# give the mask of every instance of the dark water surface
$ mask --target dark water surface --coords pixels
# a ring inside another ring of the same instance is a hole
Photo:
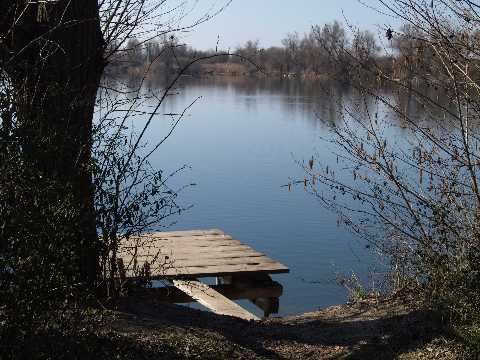
[[[291,274],[273,276],[285,286],[280,305],[280,315],[296,314],[346,301],[347,292],[334,281],[337,275],[355,272],[365,279],[376,261],[363,244],[344,228],[337,226],[337,216],[321,206],[318,200],[299,186],[290,191],[284,186],[292,178],[303,178],[303,172],[294,160],[309,159],[313,153],[318,153],[322,160],[334,162],[332,151],[319,137],[329,137],[329,127],[337,122],[338,103],[354,101],[351,92],[338,86],[328,88],[291,81],[276,82],[228,80],[182,81],[176,89],[178,94],[170,97],[162,109],[165,113],[180,112],[194,100],[199,98],[179,125],[175,132],[151,159],[153,166],[170,172],[187,163],[191,168],[177,175],[173,181],[175,185],[197,183],[181,193],[179,200],[184,205],[192,204],[193,208],[179,216],[172,229],[198,229],[219,228],[245,243],[290,267]],[[152,143],[164,136],[171,123],[168,117],[162,117],[154,121],[149,131],[148,139]]]

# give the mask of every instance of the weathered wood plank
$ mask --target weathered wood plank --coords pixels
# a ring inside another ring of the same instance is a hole
[[[241,257],[262,256],[267,256],[249,248],[245,249],[233,250],[225,249],[221,251],[210,250],[207,248],[206,250],[196,251],[178,251],[172,252],[168,254],[164,253],[159,254],[159,258],[163,258],[167,257],[171,260],[189,260],[194,259],[201,260],[199,259],[205,260],[223,258],[237,258]],[[137,257],[138,261],[143,261],[147,260],[153,256],[147,255],[138,255]]]
[[[233,238],[229,235],[221,234],[205,234],[193,236],[194,235],[179,236],[175,236],[167,235],[171,233],[150,233],[139,236],[132,237],[122,242],[122,247],[149,247],[153,246],[158,247],[159,245],[163,246],[171,242],[178,242],[183,244],[186,242],[190,243],[190,242],[194,243],[198,241],[219,241],[230,240]]]
[[[232,244],[232,246],[211,246],[207,248],[202,248],[190,247],[186,246],[173,249],[176,254],[189,253],[192,251],[195,251],[195,254],[202,253],[219,253],[227,251],[248,251],[246,250],[256,251],[249,246],[241,244],[241,245],[236,244]]]
[[[195,230],[179,231],[163,232],[159,232],[148,234],[151,235],[158,235],[164,237],[178,237],[191,236],[212,235],[223,235],[224,233],[222,230],[218,229],[210,229],[206,230]]]
[[[203,264],[211,264],[211,260],[222,259],[237,259],[255,257],[267,257],[264,255],[253,250],[247,251],[238,251],[211,253],[197,253],[199,254],[191,253],[175,253],[174,255],[160,254],[157,256],[139,256],[135,257],[137,263],[142,263],[147,262],[151,263],[156,262],[176,262],[178,263],[184,261],[197,261]],[[126,256],[119,258],[123,260],[128,258],[130,263],[133,257]]]
[[[244,265],[246,266],[263,264],[267,265],[274,264],[279,264],[279,263],[265,256],[244,256],[240,257],[219,258],[211,259],[200,259],[196,258],[181,260],[175,258],[169,259],[174,267],[180,268],[205,267],[227,265]]]
[[[201,257],[206,256],[220,256],[224,254],[233,254],[242,253],[246,254],[251,253],[265,255],[247,246],[240,245],[236,246],[222,246],[214,247],[186,248],[176,248],[167,255],[173,255],[179,258],[182,256],[197,256]]]
[[[152,276],[156,276],[156,273],[165,269],[169,273],[170,269],[179,272],[177,273],[193,274],[214,268],[221,272],[230,271],[232,266],[242,266],[244,267],[242,272],[247,271],[244,269],[255,267],[258,271],[258,267],[263,266],[267,269],[271,269],[282,265],[275,261],[265,257],[264,258],[258,257],[253,257],[246,260],[243,258],[238,258],[222,259],[207,261],[198,261],[194,260],[188,261],[170,261],[163,266],[161,262],[151,264],[149,263],[152,274]],[[145,262],[138,261],[137,266],[141,268]]]
[[[158,254],[169,255],[167,256],[173,255],[177,253],[189,253],[194,254],[202,252],[206,252],[217,253],[227,251],[237,246],[241,246],[241,242],[233,242],[229,243],[221,243],[214,247],[207,244],[199,244],[196,246],[192,246],[188,245],[183,247],[177,246],[154,248],[153,247],[149,248],[127,249],[124,248],[119,251],[119,257],[131,257],[135,255],[138,257],[153,256],[157,256]]]
[[[135,238],[131,238],[123,242],[124,246],[135,246],[139,245],[146,246],[162,246],[167,243],[177,243],[181,244],[190,243],[194,243],[202,241],[205,242],[212,242],[229,240],[233,240],[231,236],[227,235],[205,235],[199,236],[177,237],[162,237],[153,235],[148,237]]]
[[[202,282],[194,281],[174,280],[173,282],[174,286],[184,292],[189,296],[197,301],[201,304],[209,309],[216,314],[236,317],[248,320],[259,320],[258,317],[244,309],[239,305],[229,299]]]
[[[162,241],[162,243],[154,242],[156,243],[142,244],[129,246],[124,244],[121,248],[121,252],[128,251],[133,252],[135,249],[138,253],[145,252],[162,250],[169,250],[194,248],[203,247],[209,247],[213,249],[217,247],[224,246],[228,246],[243,245],[240,241],[236,240],[228,240],[218,241],[212,242],[199,240],[201,241],[197,241],[187,242],[183,244],[175,241]]]
[[[271,264],[271,266],[259,265],[251,265],[247,266],[241,265],[227,265],[204,267],[198,267],[176,268],[173,263],[171,266],[164,266],[155,264],[151,266],[151,280],[162,279],[187,279],[203,277],[208,277],[227,276],[235,274],[251,274],[256,273],[273,274],[288,273],[289,269],[282,265]],[[137,278],[131,267],[129,267],[126,272],[127,278]]]
[[[163,266],[161,262],[150,264],[151,276],[153,278],[171,278],[215,276],[219,276],[230,275],[238,273],[252,273],[256,272],[263,273],[288,273],[289,269],[282,264],[277,262],[257,264],[229,264],[219,265],[191,266],[181,267],[174,262]],[[127,264],[128,268],[126,269],[127,277],[135,277],[133,276],[132,262]],[[143,267],[144,262],[137,261],[137,268]]]
[[[197,277],[220,276],[229,275],[239,273],[253,273],[257,272],[262,273],[288,273],[290,269],[279,263],[273,263],[268,265],[263,264],[259,265],[226,265],[203,267],[174,268],[166,269],[163,274],[158,274],[158,279],[163,277],[167,278],[192,277],[196,276]],[[152,277],[157,277],[157,275],[152,274]]]
[[[160,233],[154,233],[149,235],[148,239],[155,241],[169,241],[167,240],[174,241],[182,242],[189,241],[196,241],[203,240],[208,241],[227,240],[232,239],[232,236],[223,234],[224,235],[210,235],[184,236],[180,236],[176,237],[170,236],[165,236]]]

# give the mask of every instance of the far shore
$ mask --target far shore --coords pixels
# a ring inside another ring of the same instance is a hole
[[[198,65],[192,69],[188,69],[181,75],[182,77],[205,78],[219,77],[226,78],[247,78],[256,79],[260,78],[294,80],[325,81],[336,79],[330,75],[325,73],[316,74],[314,73],[280,72],[275,72],[267,73],[260,68],[256,68],[242,64],[234,63],[207,63]],[[106,72],[108,76],[117,77],[124,77],[126,76],[136,78],[141,77],[147,73],[149,78],[160,77],[164,77],[164,74],[175,74],[180,70],[177,68],[173,68],[169,71],[165,71],[164,66],[159,66],[158,70],[154,67],[147,72],[146,65],[137,65],[121,66],[109,66]]]

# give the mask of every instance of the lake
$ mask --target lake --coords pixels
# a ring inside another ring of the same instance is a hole
[[[337,215],[323,207],[315,197],[304,190],[303,186],[293,187],[291,192],[285,185],[292,179],[303,179],[303,173],[296,161],[307,160],[315,153],[325,162],[334,162],[335,158],[332,151],[321,138],[330,137],[330,128],[340,121],[337,116],[340,104],[354,100],[353,92],[338,85],[321,85],[293,80],[219,79],[181,80],[160,110],[164,113],[179,113],[197,99],[171,136],[151,158],[152,166],[171,172],[185,164],[191,167],[175,176],[172,185],[197,184],[180,192],[179,203],[193,207],[177,218],[171,230],[218,228],[271,257],[287,265],[291,270],[290,274],[273,276],[284,286],[284,294],[280,300],[280,315],[296,314],[347,301],[347,291],[336,283],[336,276],[355,273],[366,282],[377,262],[363,242],[352,235],[346,228],[337,226]],[[146,137],[152,145],[165,135],[171,124],[170,116],[162,116],[154,120]],[[132,124],[138,131],[143,121]],[[241,302],[250,309],[255,309],[247,302]]]

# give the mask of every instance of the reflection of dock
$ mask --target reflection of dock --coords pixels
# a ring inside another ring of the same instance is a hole
[[[146,274],[151,279],[167,279],[174,285],[166,288],[152,289],[152,294],[162,301],[181,303],[197,301],[215,313],[249,319],[259,319],[231,300],[248,299],[264,311],[265,316],[278,312],[279,298],[282,293],[282,286],[270,278],[269,274],[290,272],[287,267],[244,244],[219,230],[195,230],[191,231],[163,232],[147,234],[130,239],[121,250],[120,256],[125,278],[140,278]],[[210,286],[197,280],[202,277],[217,277],[217,285]]]

